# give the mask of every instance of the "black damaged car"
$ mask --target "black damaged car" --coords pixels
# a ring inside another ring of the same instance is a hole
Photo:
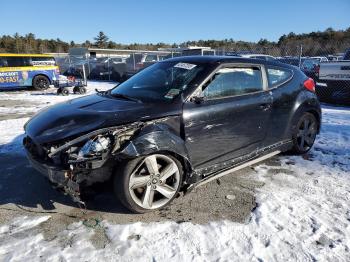
[[[152,65],[111,90],[79,98],[50,107],[38,113],[25,126],[24,146],[31,164],[38,170],[73,197],[75,201],[82,202],[81,196],[85,189],[98,182],[112,181],[116,195],[127,208],[135,212],[143,212],[161,208],[168,204],[182,191],[186,191],[229,173],[286,151],[303,154],[309,151],[320,129],[321,109],[315,93],[314,81],[308,78],[296,67],[276,62],[242,58],[206,56],[195,56],[170,59]]]

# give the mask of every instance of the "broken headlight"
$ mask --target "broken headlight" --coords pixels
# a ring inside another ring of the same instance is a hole
[[[78,158],[84,158],[93,156],[100,155],[104,152],[110,148],[111,142],[111,141],[109,137],[99,136],[94,137],[96,138],[90,139],[88,140],[80,150],[78,153]]]

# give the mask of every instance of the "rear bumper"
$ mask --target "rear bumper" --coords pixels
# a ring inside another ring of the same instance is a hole
[[[33,158],[27,150],[26,154],[31,166],[39,172],[44,176],[57,187],[63,189],[65,193],[69,194],[72,198],[74,202],[78,202],[79,203],[84,204],[80,198],[80,185],[71,179],[71,171],[58,168],[58,167],[46,164],[39,161]]]

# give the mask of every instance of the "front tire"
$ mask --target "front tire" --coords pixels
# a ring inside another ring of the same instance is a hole
[[[45,90],[49,88],[50,86],[50,81],[47,77],[42,75],[37,75],[39,76],[34,77],[32,84],[33,84],[33,88],[36,90]]]
[[[132,212],[139,213],[143,213],[162,208],[169,204],[177,195],[180,189],[182,183],[183,171],[181,163],[175,158],[166,154],[154,154],[144,157],[135,159],[127,162],[119,169],[121,173],[114,175],[114,189],[115,193],[123,205]]]
[[[87,91],[88,90],[84,87],[79,86],[75,86],[73,89],[73,93],[76,94],[85,94]]]
[[[312,147],[314,143],[318,130],[319,124],[317,120],[313,114],[306,112],[301,115],[294,128],[292,137],[293,145],[292,152],[299,155],[307,153]]]

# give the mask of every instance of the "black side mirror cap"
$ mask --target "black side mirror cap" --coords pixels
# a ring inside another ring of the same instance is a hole
[[[202,103],[205,99],[204,100],[204,96],[193,96],[190,100],[190,101],[195,103],[198,104]]]

